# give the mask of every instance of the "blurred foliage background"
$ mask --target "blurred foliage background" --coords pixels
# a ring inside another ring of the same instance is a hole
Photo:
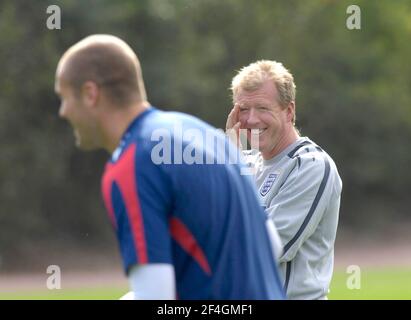
[[[120,0],[46,1],[0,0],[0,208],[0,270],[26,269],[41,262],[51,252],[69,255],[84,252],[114,252],[116,245],[100,196],[100,179],[107,156],[104,152],[83,153],[75,149],[72,132],[68,124],[57,117],[59,102],[53,91],[55,69],[59,58],[67,48],[84,37],[94,33],[110,33],[123,38],[137,53],[141,61],[150,103],[164,110],[180,110],[197,116],[222,129],[231,106],[230,83],[237,70],[258,59],[270,59],[282,62],[294,75],[297,87],[297,127],[326,150],[337,163],[344,185],[340,216],[339,235],[350,232],[389,239],[388,227],[395,224],[411,225],[409,214],[409,197],[411,153],[409,148],[411,139],[411,2],[407,0],[388,1],[300,0]],[[47,7],[53,3],[62,9],[62,30],[47,30]],[[361,30],[347,30],[347,7],[354,3],[361,7]]]

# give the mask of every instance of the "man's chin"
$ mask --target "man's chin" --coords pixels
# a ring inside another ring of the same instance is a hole
[[[80,140],[82,139],[77,138],[76,141],[76,147],[81,150],[84,151],[92,151],[98,149],[98,147],[93,144],[89,143],[85,143],[87,142]]]

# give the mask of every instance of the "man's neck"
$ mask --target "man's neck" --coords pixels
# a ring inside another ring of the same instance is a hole
[[[293,125],[288,132],[283,136],[281,137],[275,147],[270,152],[266,153],[262,153],[264,160],[269,160],[273,158],[279,154],[296,141],[300,136],[298,132]]]
[[[104,149],[108,151],[111,155],[119,144],[121,139],[128,127],[135,118],[149,108],[150,104],[146,101],[143,102],[140,102],[123,109],[119,108],[112,112],[106,114],[105,118],[103,119],[102,124],[104,140]]]

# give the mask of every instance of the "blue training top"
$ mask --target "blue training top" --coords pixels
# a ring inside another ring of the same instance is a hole
[[[178,299],[280,299],[284,297],[265,224],[265,215],[258,202],[252,180],[247,176],[241,174],[241,163],[231,164],[229,159],[239,154],[237,148],[228,141],[224,134],[197,118],[181,113],[160,111],[153,106],[137,116],[129,126],[107,165],[102,180],[103,197],[118,239],[126,273],[134,264],[159,263],[173,264],[175,271]]]

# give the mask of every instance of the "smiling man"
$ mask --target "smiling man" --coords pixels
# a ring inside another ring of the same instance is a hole
[[[253,148],[253,141],[258,141],[258,150],[250,150],[244,151],[248,165],[254,169],[260,204],[265,209],[267,216],[273,220],[280,236],[283,247],[280,263],[286,293],[289,299],[326,299],[333,271],[333,263],[334,245],[337,229],[342,183],[333,160],[324,150],[307,137],[301,137],[295,126],[296,107],[295,102],[295,86],[293,76],[282,64],[274,61],[262,60],[241,69],[232,82],[232,89],[234,106],[228,117],[226,127],[236,142],[239,133],[246,131],[248,141]]]

